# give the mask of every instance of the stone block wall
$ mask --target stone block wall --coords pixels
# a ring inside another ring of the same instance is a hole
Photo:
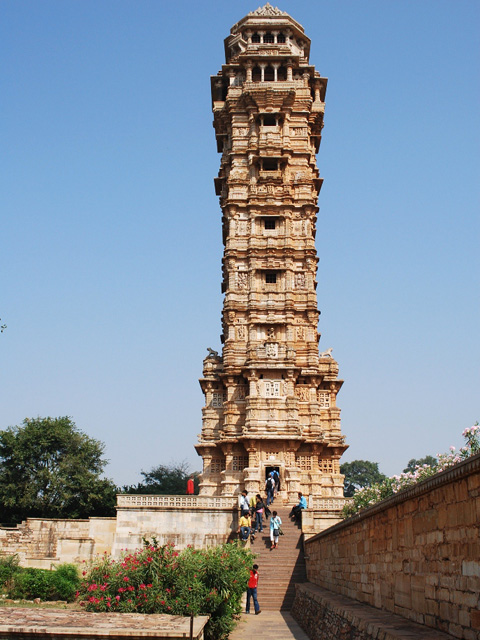
[[[370,606],[331,592],[309,583],[296,584],[296,592],[292,615],[307,634],[311,640],[452,640],[452,636],[437,630],[427,628],[414,622],[405,620],[398,615],[376,609]]]
[[[116,518],[93,518],[82,520],[29,518],[14,528],[0,527],[0,555],[11,555],[18,554],[21,565],[40,568],[49,568],[53,565],[66,562],[79,564],[84,560],[91,560],[97,555],[111,552],[113,544],[116,525]]]
[[[480,636],[480,542],[479,535],[480,513],[480,454],[434,477],[400,493],[309,539],[305,544],[308,580],[313,584],[444,632],[465,640],[478,640]]]
[[[160,544],[172,543],[180,550],[190,545],[200,549],[225,543],[238,527],[238,498],[203,496],[122,495],[119,495],[117,505],[117,523],[113,554],[117,558],[123,549],[131,550],[142,547],[144,537],[150,539],[154,536]]]
[[[106,553],[118,558],[125,549],[132,550],[143,547],[143,538],[155,537],[160,544],[173,543],[179,550],[191,545],[197,548],[205,548],[227,542],[238,528],[238,498],[198,496],[122,495],[118,495],[117,518],[91,518],[83,520],[44,519],[30,518],[13,528],[0,527],[0,555],[18,555],[22,566],[46,568],[65,562],[79,564]]]

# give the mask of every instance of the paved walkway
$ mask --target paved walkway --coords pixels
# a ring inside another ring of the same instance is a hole
[[[118,640],[140,640],[148,638],[158,640],[190,638],[190,619],[186,617],[157,614],[97,613],[72,610],[61,610],[41,608],[0,607],[0,639],[5,640],[42,638],[52,640],[84,640],[114,637]],[[194,619],[194,638],[199,638],[208,619],[206,616],[199,616]]]
[[[250,614],[243,614],[241,620],[238,624],[234,632],[229,636],[229,640],[247,640],[251,638],[261,638],[261,640],[309,640],[309,638],[292,617],[290,613],[283,611],[279,612],[269,611],[262,611],[260,615]]]

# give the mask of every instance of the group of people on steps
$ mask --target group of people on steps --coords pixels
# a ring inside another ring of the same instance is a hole
[[[263,520],[264,514],[266,519],[269,518],[269,525],[271,545],[271,549],[278,547],[278,539],[281,534],[281,528],[282,522],[276,511],[271,512],[259,493],[254,497],[254,503],[251,507],[247,496],[247,492],[243,490],[240,500],[240,508],[241,512],[240,516],[238,532],[241,540],[246,541],[249,539],[253,543],[257,532],[262,533],[264,527]]]
[[[240,498],[240,513],[239,532],[242,540],[246,541],[250,538],[253,543],[256,531],[263,532],[263,516],[270,517],[270,537],[271,545],[270,550],[277,548],[279,536],[282,532],[281,527],[282,522],[276,511],[270,512],[269,505],[273,502],[276,495],[273,473],[267,478],[265,488],[267,496],[266,502],[258,493],[249,500],[247,490],[243,491]],[[253,600],[255,615],[261,614],[261,610],[258,602],[257,591],[259,577],[258,564],[254,564],[251,570],[247,586],[246,613],[250,614],[250,601]],[[300,523],[302,510],[307,508],[307,502],[302,493],[298,493],[299,502],[291,508],[289,517]]]
[[[259,493],[249,499],[247,490],[242,491],[239,502],[240,512],[240,516],[238,532],[241,540],[246,541],[249,539],[253,543],[257,532],[263,532],[263,518],[270,518],[269,525],[271,546],[271,550],[277,548],[278,544],[279,536],[283,534],[281,526],[282,521],[276,510],[271,513],[269,506],[274,502],[279,485],[279,481],[275,476],[276,471],[272,471],[267,478],[265,484],[266,499],[265,501]],[[307,507],[306,500],[302,493],[298,493],[299,503],[293,507],[289,515],[292,518],[297,522],[301,522],[301,511]]]

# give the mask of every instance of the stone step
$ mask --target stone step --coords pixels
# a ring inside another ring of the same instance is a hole
[[[288,516],[291,506],[280,506],[277,499],[271,510],[275,509],[282,520],[282,528],[285,535],[279,538],[278,548],[270,551],[269,519],[262,534],[258,532],[250,548],[257,556],[256,561],[259,566],[260,577],[258,589],[259,606],[266,611],[290,610],[293,604],[295,593],[295,583],[306,582],[306,572],[300,527],[290,520]]]

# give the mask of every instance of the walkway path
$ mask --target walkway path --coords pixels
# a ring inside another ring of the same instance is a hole
[[[238,624],[234,632],[230,635],[229,640],[245,640],[259,638],[262,640],[309,640],[308,636],[304,632],[289,613],[285,611],[277,612],[263,610],[261,614],[257,615],[251,614],[243,614],[241,620]]]

